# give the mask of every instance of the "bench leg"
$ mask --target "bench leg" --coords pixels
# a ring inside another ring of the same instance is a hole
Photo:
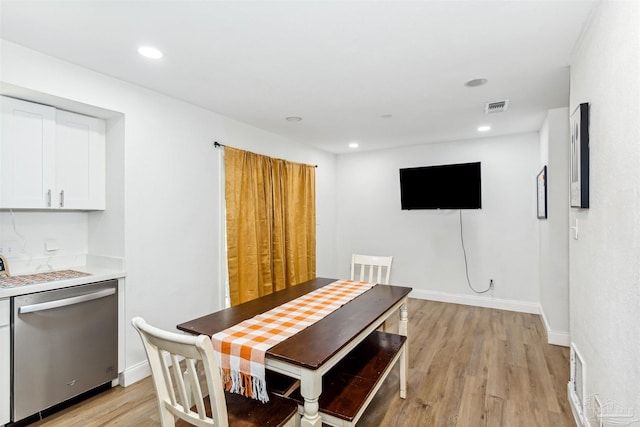
[[[399,366],[400,374],[400,396],[402,399],[406,399],[407,391],[408,357],[408,353],[406,347],[407,343],[405,342],[403,350],[403,354],[400,357],[400,362]]]
[[[408,361],[408,356],[409,352],[408,347],[409,343],[408,330],[408,315],[407,300],[406,298],[400,308],[399,334],[408,337],[403,347],[404,347],[403,353],[400,358],[400,396],[402,399],[406,399],[407,389]]]

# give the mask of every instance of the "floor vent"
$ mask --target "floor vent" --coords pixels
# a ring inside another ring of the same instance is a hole
[[[497,101],[493,102],[489,102],[485,104],[485,113],[489,114],[492,113],[496,113],[503,112],[507,110],[509,105],[509,101],[508,99],[506,100]]]
[[[577,349],[574,343],[571,343],[570,352],[570,380],[568,384],[568,395],[574,417],[579,426],[588,426],[587,419],[587,415],[585,412],[585,373],[586,371],[583,359]]]

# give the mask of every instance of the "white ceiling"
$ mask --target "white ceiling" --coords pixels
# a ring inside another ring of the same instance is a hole
[[[538,130],[548,109],[568,106],[570,56],[594,5],[594,1],[477,1],[94,1],[0,1],[1,38],[189,102],[243,122],[331,152],[349,152],[348,143],[356,140],[364,150],[518,133]],[[165,57],[157,62],[140,57],[136,51],[139,45],[151,44],[163,50]],[[484,114],[485,103],[509,98],[510,107],[505,113]],[[463,84],[473,78],[488,78],[485,86],[469,88]],[[477,125],[490,124],[492,131],[479,135]],[[296,123],[285,121],[286,116],[301,116],[303,120]]]

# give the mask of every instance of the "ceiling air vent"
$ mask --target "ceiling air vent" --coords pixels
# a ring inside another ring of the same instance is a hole
[[[496,113],[503,112],[507,110],[509,105],[509,100],[507,99],[508,100],[504,100],[486,103],[485,106],[485,113],[489,114],[490,113]]]

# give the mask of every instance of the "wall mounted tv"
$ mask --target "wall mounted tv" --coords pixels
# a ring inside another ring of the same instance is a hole
[[[400,169],[401,205],[402,210],[425,209],[478,209],[482,208],[481,199],[481,162],[454,164],[409,168]]]

